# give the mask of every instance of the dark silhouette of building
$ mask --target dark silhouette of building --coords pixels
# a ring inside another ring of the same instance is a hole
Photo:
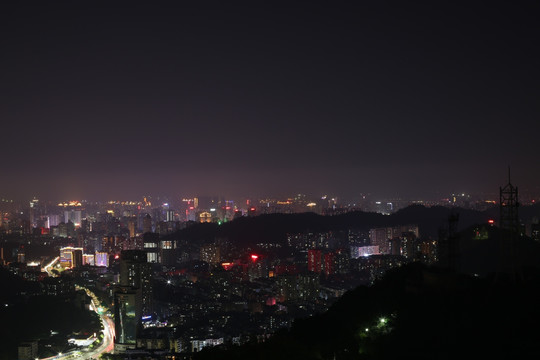
[[[121,353],[136,348],[137,337],[141,330],[141,316],[142,312],[141,307],[141,289],[128,286],[120,286],[116,290],[114,296],[115,331],[115,344],[114,349],[115,353]]]
[[[439,240],[437,246],[437,252],[438,264],[443,267],[458,271],[460,245],[459,242],[459,236],[457,232],[457,228],[459,219],[459,214],[451,213],[448,218],[448,229],[441,229],[439,233]]]
[[[136,348],[137,338],[142,328],[141,320],[143,315],[150,315],[152,312],[152,286],[151,282],[152,272],[151,265],[147,261],[147,252],[140,250],[125,250],[121,252],[120,261],[120,285],[116,290],[114,296],[115,326],[115,352],[120,353]]]
[[[139,250],[125,250],[121,252],[120,265],[120,286],[141,289],[141,307],[143,315],[151,315],[153,308],[152,283],[151,284],[152,274],[151,264],[147,263],[147,255],[145,251]]]
[[[145,233],[152,232],[152,217],[148,214],[146,214],[143,219],[143,234]]]
[[[73,249],[71,257],[72,255],[71,262],[72,268],[77,268],[82,266],[83,264],[83,253],[82,249]]]

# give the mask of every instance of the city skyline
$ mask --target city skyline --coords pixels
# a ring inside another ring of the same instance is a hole
[[[293,199],[300,196],[310,200],[335,199],[342,205],[365,201],[389,200],[417,202],[432,202],[443,201],[454,196],[471,198],[477,200],[497,200],[499,188],[508,183],[508,178],[499,182],[499,187],[493,188],[484,188],[474,192],[464,191],[468,186],[450,187],[458,190],[413,192],[407,191],[401,193],[397,191],[381,191],[377,192],[363,191],[348,193],[340,191],[302,191],[299,187],[296,192],[288,191],[271,192],[267,191],[249,191],[245,193],[221,193],[217,191],[209,191],[203,192],[195,190],[187,191],[137,191],[127,194],[121,191],[117,193],[106,191],[80,191],[59,193],[54,191],[47,191],[10,194],[13,196],[6,196],[9,192],[5,191],[0,194],[1,202],[10,202],[25,203],[34,199],[52,204],[79,201],[94,203],[119,202],[143,202],[147,197],[149,201],[167,202],[171,201],[180,202],[184,199],[203,198],[219,201],[235,201],[235,203],[242,203],[246,201],[284,200]],[[519,187],[522,198],[534,202],[540,200],[540,186],[524,187],[512,177],[511,183]]]
[[[196,194],[250,197],[307,193],[354,197],[361,193],[373,193],[385,197],[430,197],[438,194],[495,192],[507,180],[506,169],[509,165],[520,189],[539,192],[540,170],[535,166],[537,153],[539,56],[535,41],[540,33],[536,18],[538,3],[455,4],[425,3],[352,4],[347,2],[329,3],[307,2],[239,5],[214,2],[191,4],[46,4],[41,2],[6,5],[1,17],[3,55],[0,90],[4,157],[0,177],[0,195],[16,199],[38,197],[91,199],[132,198],[150,194]]]
[[[447,203],[451,205],[454,199],[473,201],[485,201],[495,204],[499,196],[496,191],[473,194],[463,192],[447,193],[432,197],[386,197],[378,194],[364,193],[349,197],[340,197],[331,193],[327,194],[293,193],[280,195],[254,196],[233,196],[194,194],[166,194],[162,195],[148,194],[130,197],[96,198],[78,198],[35,196],[13,199],[0,195],[0,202],[7,204],[30,204],[34,203],[47,204],[48,206],[69,207],[85,206],[85,204],[118,205],[124,205],[128,206],[139,205],[147,207],[173,207],[183,203],[196,200],[224,205],[229,203],[241,207],[250,207],[251,205],[281,202],[300,203],[304,202],[314,204],[332,203],[341,206],[349,207],[363,203],[378,203],[382,201],[395,201],[401,203],[432,205],[438,203],[442,204]],[[535,204],[540,198],[540,194],[526,192],[520,196],[527,204]]]

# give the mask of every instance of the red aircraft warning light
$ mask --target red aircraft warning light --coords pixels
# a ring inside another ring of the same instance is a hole
[[[251,256],[252,261],[255,261],[253,262],[257,261],[258,257],[259,259],[259,256],[254,254],[252,255]]]

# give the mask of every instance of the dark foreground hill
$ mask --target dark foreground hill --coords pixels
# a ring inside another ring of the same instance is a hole
[[[471,274],[476,274],[482,277],[494,272],[514,273],[518,276],[523,276],[529,273],[539,271],[540,267],[540,242],[534,241],[527,237],[517,237],[512,243],[510,239],[510,234],[506,231],[497,227],[482,225],[474,225],[460,232],[457,238],[459,250],[457,261],[459,263],[457,270],[464,273]]]
[[[540,355],[540,329],[537,325],[540,320],[540,278],[534,274],[527,274],[526,280],[514,281],[503,276],[480,278],[457,274],[414,263],[389,272],[381,281],[370,287],[360,287],[347,293],[324,314],[296,321],[290,330],[282,330],[264,343],[255,343],[227,350],[216,348],[206,349],[196,355],[195,359],[420,359],[483,358],[489,359],[536,358]]]
[[[48,295],[39,295],[40,283],[25,280],[0,267],[0,317],[2,326],[0,326],[0,360],[10,360],[17,359],[18,345],[22,342],[35,340],[40,342],[39,351],[39,358],[49,357],[68,349],[67,340],[75,334],[84,334],[88,336],[93,333],[100,331],[101,323],[98,316],[84,307],[84,300],[87,296],[82,292],[56,296]]]

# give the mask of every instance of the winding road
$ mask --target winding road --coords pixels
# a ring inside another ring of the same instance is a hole
[[[114,343],[115,329],[113,320],[109,317],[105,311],[100,311],[101,305],[95,294],[86,288],[75,285],[77,290],[84,290],[91,299],[92,310],[96,312],[99,316],[103,325],[103,338],[101,343],[97,347],[93,348],[88,347],[81,350],[73,350],[50,357],[35,360],[66,360],[70,359],[85,360],[94,360],[99,358],[103,354],[112,352],[114,348]],[[60,259],[57,257],[50,263],[43,268],[50,276],[56,276],[52,271],[53,265]]]

